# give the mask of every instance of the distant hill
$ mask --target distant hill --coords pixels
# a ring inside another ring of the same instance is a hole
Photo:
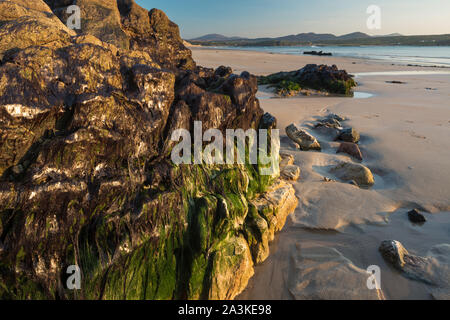
[[[379,37],[402,37],[403,35],[399,33],[391,33],[393,34],[385,35],[381,35],[373,36],[374,38]]]
[[[205,42],[212,41],[230,41],[243,39],[245,38],[237,37],[229,37],[219,34],[209,34],[196,38],[188,40],[191,41],[207,41]]]
[[[238,44],[243,43],[247,44],[250,43],[269,43],[274,42],[285,43],[289,42],[296,43],[306,43],[323,41],[344,40],[349,40],[367,38],[372,37],[362,32],[356,32],[340,36],[337,36],[333,34],[320,34],[309,32],[311,33],[304,33],[296,34],[274,38],[261,38],[253,39],[238,37],[229,37],[219,34],[210,34],[189,40],[190,42],[198,44],[212,43],[216,44],[221,43],[225,43],[234,42]]]
[[[309,32],[311,33],[302,33],[294,35],[291,35],[274,38],[261,38],[253,39],[238,37],[229,37],[219,34],[210,34],[195,38],[188,41],[195,42],[210,42],[233,41],[280,41],[303,42],[307,42],[322,41],[344,39],[350,39],[369,38],[370,36],[364,33],[358,32],[347,34],[342,36],[338,36],[331,34],[320,34]]]
[[[352,33],[344,35],[337,37],[338,39],[345,40],[358,39],[371,38],[371,36],[367,34],[360,32],[355,32],[353,33]]]
[[[301,33],[301,34],[285,36],[286,37],[281,37],[272,39],[272,40],[285,41],[293,41],[308,42],[321,41],[330,40],[334,40],[338,38],[335,35],[331,34],[326,34],[306,33]]]
[[[342,45],[346,46],[363,45],[405,45],[428,46],[434,45],[441,46],[446,46],[450,45],[450,35],[428,35],[406,36],[396,33],[378,36],[373,36],[360,32],[356,32],[338,36],[331,34],[320,34],[319,33],[303,33],[273,38],[260,38],[252,39],[236,37],[228,37],[218,34],[211,34],[189,40],[193,45],[216,46],[285,46],[308,45]]]

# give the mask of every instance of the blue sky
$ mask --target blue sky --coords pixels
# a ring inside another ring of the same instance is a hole
[[[183,38],[188,39],[210,33],[218,33],[230,36],[255,37],[272,37],[307,32],[343,34],[358,31],[375,35],[380,34],[388,34],[398,32],[406,35],[417,34],[437,34],[450,33],[450,0],[307,0],[158,0],[134,0],[146,9],[157,8],[164,10],[171,19],[179,25]],[[366,23],[369,16],[366,12],[368,6],[374,4],[381,8],[381,30],[368,30]]]

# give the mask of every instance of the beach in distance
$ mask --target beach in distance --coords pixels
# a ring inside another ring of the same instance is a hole
[[[271,255],[263,264],[255,268],[255,275],[239,299],[416,299],[449,298],[449,276],[448,261],[433,257],[438,252],[447,252],[450,226],[450,115],[450,72],[447,68],[409,66],[380,59],[347,58],[336,56],[328,57],[260,52],[253,50],[226,50],[192,47],[194,59],[202,66],[215,68],[224,65],[230,66],[238,74],[244,71],[263,76],[282,71],[298,70],[308,64],[333,64],[356,77],[355,97],[311,96],[277,97],[268,86],[260,86],[258,95],[262,108],[276,117],[281,131],[281,152],[294,156],[294,164],[301,168],[300,179],[294,184],[299,201],[299,205],[284,229],[271,246]],[[363,160],[358,162],[369,168],[374,176],[375,184],[370,190],[340,181],[328,170],[340,162],[355,162],[354,158],[344,153],[335,154],[339,145],[328,132],[314,127],[317,122],[331,114],[339,115],[346,127],[355,128],[361,135],[359,146]],[[440,283],[438,287],[405,272],[399,272],[383,259],[378,250],[383,240],[399,240],[411,255],[430,258],[433,262],[427,276]],[[305,129],[317,138],[322,146],[322,152],[300,152],[283,130],[293,123]],[[381,291],[366,289],[366,269],[373,264],[381,268]],[[419,208],[428,221],[423,225],[412,224],[408,219],[408,211]]]

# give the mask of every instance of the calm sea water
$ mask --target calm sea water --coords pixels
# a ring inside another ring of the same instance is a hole
[[[328,46],[323,46],[319,47],[315,46],[297,46],[295,47],[215,47],[219,49],[240,50],[246,50],[297,55],[303,55],[303,51],[317,51],[330,52],[337,57],[345,57],[384,60],[399,64],[414,64],[432,66],[443,66],[450,67],[450,46],[421,47],[419,46],[366,46],[350,47]]]

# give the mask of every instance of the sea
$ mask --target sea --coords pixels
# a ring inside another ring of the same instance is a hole
[[[342,57],[379,60],[383,60],[398,64],[409,65],[433,66],[440,67],[450,67],[450,46],[298,46],[276,47],[213,47],[218,49],[237,50],[255,51],[273,53],[297,55],[302,55],[306,51],[317,51],[330,52],[336,57]]]

